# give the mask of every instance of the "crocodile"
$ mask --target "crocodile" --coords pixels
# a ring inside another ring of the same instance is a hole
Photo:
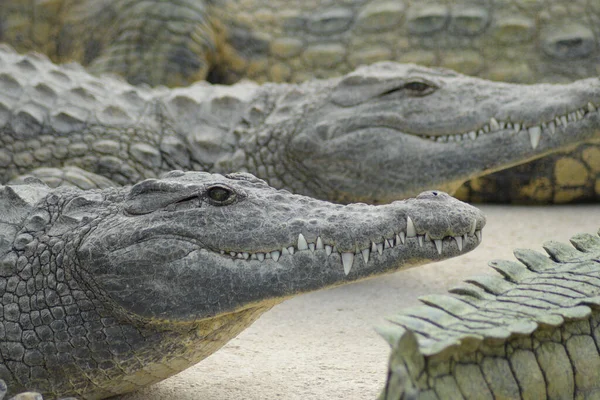
[[[133,83],[165,84],[171,86],[186,85],[199,80],[230,84],[244,77],[257,81],[300,82],[313,77],[326,78],[346,74],[360,65],[383,61],[394,61],[444,67],[494,80],[529,83],[570,81],[600,74],[600,54],[598,42],[600,21],[600,7],[596,1],[574,0],[566,4],[560,1],[474,0],[451,1],[437,0],[347,0],[340,2],[321,0],[291,3],[283,0],[179,0],[175,2],[160,0],[4,0],[0,15],[0,40],[11,44],[21,51],[40,50],[57,62],[78,61],[97,73],[112,72],[120,74]]]
[[[257,81],[296,82],[316,77],[324,78],[347,73],[360,65],[386,60],[447,67],[468,74],[495,80],[527,83],[540,82],[562,82],[599,75],[600,71],[600,53],[598,45],[600,9],[595,1],[575,0],[567,4],[557,1],[475,0],[454,1],[426,0],[420,1],[364,0],[299,2],[248,0],[181,0],[174,2],[155,0],[36,0],[29,2],[5,0],[0,11],[0,40],[12,44],[20,51],[37,50],[49,55],[55,62],[78,61],[96,73],[119,73],[133,83],[184,85],[203,79],[216,83],[233,83],[244,77]],[[455,194],[463,200],[496,202],[563,203],[574,201],[597,201],[600,196],[600,144],[588,141],[587,145],[554,154],[520,166],[474,179]],[[596,180],[593,188],[585,187],[586,180]]]
[[[550,257],[531,250],[517,249],[513,253],[520,262],[497,260],[488,264],[502,276],[485,275],[473,278],[449,291],[455,295],[427,295],[420,299],[425,305],[407,309],[390,318],[390,323],[379,330],[392,346],[386,385],[379,400],[425,399],[594,399],[600,395],[600,230],[597,235],[579,233],[570,239],[573,247],[553,240],[542,245]]]
[[[262,84],[244,82],[231,86],[197,83],[187,88],[154,88],[133,86],[115,77],[95,77],[78,65],[55,65],[38,53],[21,55],[6,47],[0,49],[0,184],[37,170],[36,175],[52,185],[70,180],[87,187],[132,184],[173,169],[226,173],[244,170],[265,180],[272,186],[316,198],[343,203],[353,202],[384,203],[436,188],[452,194],[467,180],[564,149],[585,147],[584,154],[594,151],[584,142],[600,139],[600,79],[590,78],[563,85],[553,84],[522,85],[488,81],[440,69],[386,62],[364,67],[341,77],[295,84]],[[594,196],[598,173],[578,177],[583,191]],[[77,173],[74,166],[92,175]],[[95,179],[103,176],[109,183]]]
[[[87,399],[102,399],[160,381],[198,362],[217,350],[274,305],[296,295],[463,254],[478,246],[486,219],[479,210],[440,191],[427,191],[414,198],[377,206],[358,203],[343,206],[275,189],[249,173],[215,174],[204,172],[172,171],[157,179],[148,179],[130,186],[85,190],[67,186],[52,189],[36,178],[28,177],[23,184],[0,186],[0,310],[0,379],[7,383],[9,396],[25,390],[36,391],[48,397],[75,396]]]

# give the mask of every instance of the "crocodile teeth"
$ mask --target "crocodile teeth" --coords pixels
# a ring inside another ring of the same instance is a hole
[[[363,249],[361,252],[364,260],[366,265],[367,262],[368,264],[370,254],[370,250],[367,248],[368,249]]]
[[[281,254],[279,251],[273,251],[269,254],[271,254],[271,258],[275,261],[279,261],[278,260]]]
[[[265,254],[263,253],[257,253],[257,259],[260,261],[264,261],[265,257]]]
[[[476,219],[473,219],[471,223],[470,231],[469,235],[473,235],[474,234],[476,230],[476,226],[477,222]]]
[[[246,252],[243,252],[242,254],[241,252],[243,259],[248,260],[250,258],[250,254]]]
[[[377,250],[380,255],[382,255],[383,251],[383,243],[377,243],[376,248],[377,246]]]
[[[463,245],[463,241],[461,236],[456,236],[454,238],[457,244],[459,251],[462,251]]]
[[[350,273],[352,266],[354,258],[354,254],[349,252],[347,253],[343,253],[341,254],[343,266],[345,274],[346,276]]]
[[[288,255],[289,253],[289,252],[286,247],[283,247],[281,251],[281,255]]]
[[[371,252],[373,252],[377,251],[377,247],[376,243],[372,241],[371,248]]]
[[[324,246],[322,241],[320,237],[318,237],[316,243],[316,248],[317,250],[321,250],[324,249]]]
[[[500,129],[500,126],[498,122],[495,118],[492,117],[490,120],[490,124],[489,124],[492,131],[495,131]]]
[[[254,254],[251,254],[250,258],[253,260],[257,260],[258,258],[256,253],[252,253]]]
[[[528,130],[530,138],[530,142],[533,149],[536,149],[539,143],[541,134],[541,129],[539,126],[529,127]]]
[[[393,240],[388,239],[384,239],[384,249],[388,249],[393,247]]]
[[[419,246],[422,247],[423,247],[424,239],[425,238],[421,235],[418,235],[417,238],[418,238]]]
[[[556,130],[556,125],[554,121],[552,121],[548,123],[548,128],[551,134],[555,134]]]
[[[315,248],[315,244],[314,243],[310,243],[309,242],[308,247],[311,252],[314,252]]]
[[[596,111],[596,107],[590,102],[588,102],[587,107],[588,111],[590,112],[594,112]]]
[[[415,237],[416,235],[416,230],[413,222],[409,216],[407,216],[407,229],[406,236],[409,237]]]
[[[515,123],[514,126],[514,131],[515,133],[519,133],[521,129],[521,124],[517,123]]]
[[[482,232],[481,230],[477,230],[475,233],[476,236],[478,240],[478,242],[481,242],[482,238]]]
[[[328,256],[331,255],[332,251],[332,246],[328,245],[325,245],[325,249],[326,253]]]
[[[434,242],[436,248],[439,255],[440,254],[441,256],[442,252],[442,245],[443,247],[442,240],[440,239],[435,239]]]
[[[287,249],[290,254],[293,255],[295,251],[295,248],[293,246],[289,246]]]
[[[560,120],[563,126],[566,127],[568,123],[567,119],[568,118],[564,115],[560,117]]]
[[[405,243],[406,235],[402,230],[399,235],[401,243],[403,244]]]
[[[468,134],[469,137],[473,140],[475,140],[477,137],[477,135],[475,131],[470,131]]]
[[[235,252],[229,252],[230,256],[232,257],[236,257],[237,255],[237,253]]]
[[[306,240],[302,234],[300,233],[298,237],[298,245],[297,243],[298,250],[306,250],[308,249],[308,245]]]

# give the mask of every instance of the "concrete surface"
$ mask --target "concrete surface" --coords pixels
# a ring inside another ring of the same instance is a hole
[[[121,400],[218,400],[244,399],[248,400],[277,399],[375,399],[382,387],[385,377],[389,347],[373,330],[373,326],[383,324],[385,316],[393,314],[403,307],[418,304],[418,296],[431,293],[441,293],[465,278],[477,274],[494,272],[487,266],[487,261],[498,258],[513,259],[511,249],[521,247],[536,249],[542,251],[541,244],[548,240],[568,241],[569,237],[578,232],[596,233],[600,227],[600,205],[533,207],[479,205],[489,218],[483,233],[483,242],[476,250],[461,257],[354,284],[301,296],[283,303],[264,315],[253,325],[215,354],[193,367],[167,380],[136,393],[120,397]]]

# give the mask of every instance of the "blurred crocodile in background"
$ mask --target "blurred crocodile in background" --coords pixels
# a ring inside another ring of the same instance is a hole
[[[598,44],[600,21],[600,5],[597,0],[549,1],[487,0],[437,1],[348,0],[335,2],[325,0],[300,2],[252,0],[180,0],[176,2],[157,0],[4,0],[0,13],[0,41],[8,42],[20,51],[35,50],[43,52],[57,62],[78,61],[95,73],[118,73],[133,83],[184,85],[204,79],[214,83],[233,83],[244,77],[257,81],[294,82],[340,75],[361,65],[383,60],[391,60],[452,68],[460,72],[490,79],[517,82],[564,82],[598,75],[600,71],[600,50]],[[474,201],[561,203],[576,201],[596,201],[600,199],[600,145],[596,138],[581,146],[469,182],[455,195]],[[578,106],[566,106],[561,115],[575,113]],[[582,188],[587,180],[596,181],[592,188]]]
[[[248,171],[275,186],[308,196],[343,203],[355,202],[382,203],[413,196],[427,189],[439,189],[452,193],[469,179],[574,146],[600,135],[600,79],[590,78],[563,85],[526,85],[495,82],[415,65],[381,62],[338,78],[294,84],[263,84],[244,82],[229,86],[200,83],[184,88],[147,88],[132,86],[119,79],[92,76],[80,66],[58,66],[38,54],[20,55],[6,47],[0,49],[0,184],[33,172],[41,179],[54,186],[68,178],[82,188],[111,186],[107,179],[118,185],[132,184],[174,169],[214,172]],[[593,192],[595,179],[587,178],[580,188]],[[575,111],[562,115],[564,109],[577,105]]]
[[[550,258],[531,250],[515,250],[514,254],[520,263],[500,260],[489,263],[501,276],[480,276],[467,280],[467,284],[450,290],[456,296],[428,295],[419,299],[427,305],[406,309],[390,319],[391,324],[379,329],[393,347],[389,363],[388,379],[379,400],[440,399],[598,399],[600,394],[600,238],[597,234],[577,234],[570,239],[575,248],[559,242],[548,242],[543,245]]]
[[[132,186],[85,191],[69,187],[52,189],[33,177],[20,185],[0,186],[0,376],[8,385],[9,396],[26,390],[42,392],[48,399],[72,395],[84,399],[100,399],[131,391],[155,383],[192,366],[219,349],[277,303],[297,295],[464,254],[478,246],[486,219],[480,211],[439,191],[423,192],[418,197],[378,206],[363,204],[338,205],[275,189],[246,172],[223,175],[200,172],[171,171],[162,178],[145,180]],[[0,399],[5,394],[0,382]]]

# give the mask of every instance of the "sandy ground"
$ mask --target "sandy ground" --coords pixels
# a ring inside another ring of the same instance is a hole
[[[539,207],[497,206],[484,205],[479,207],[485,212],[488,222],[483,234],[483,243],[475,250],[461,257],[330,290],[307,294],[285,302],[265,314],[253,325],[219,351],[199,364],[171,378],[137,393],[120,397],[121,400],[150,400],[313,399],[375,399],[382,387],[385,377],[389,347],[373,330],[373,326],[384,324],[384,318],[408,306],[417,304],[419,295],[443,292],[465,278],[474,275],[493,272],[487,265],[487,261],[498,258],[513,259],[511,249],[523,246],[542,251],[541,244],[548,240],[567,241],[569,237],[578,232],[596,233],[600,227],[600,205]]]

